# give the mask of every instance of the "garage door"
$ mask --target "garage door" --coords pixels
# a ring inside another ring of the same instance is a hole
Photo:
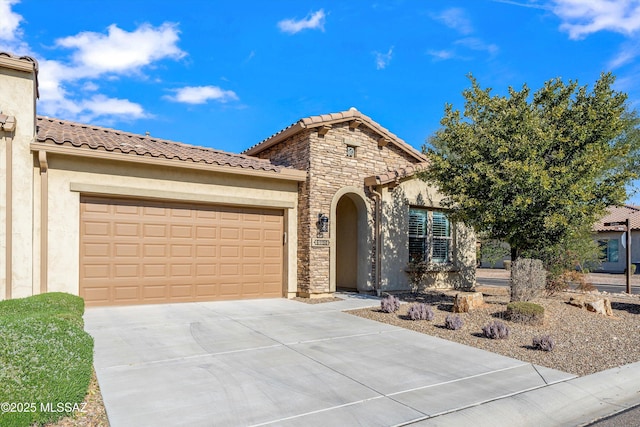
[[[283,212],[279,210],[258,209],[90,197],[83,196],[81,200],[80,273],[80,293],[88,306],[201,301],[253,298],[281,297],[283,293]]]

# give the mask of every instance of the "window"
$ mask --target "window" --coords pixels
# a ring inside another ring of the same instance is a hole
[[[409,260],[415,262],[424,261],[443,264],[451,261],[452,244],[451,229],[450,223],[445,213],[438,211],[431,211],[419,208],[410,208],[409,215]]]
[[[604,239],[598,241],[600,248],[601,252],[601,256],[600,258],[602,262],[619,262],[619,240],[615,239]]]

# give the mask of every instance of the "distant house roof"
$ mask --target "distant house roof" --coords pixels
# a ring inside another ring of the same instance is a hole
[[[253,155],[257,154],[274,145],[292,136],[305,129],[311,129],[346,122],[353,122],[359,126],[363,125],[369,128],[385,140],[384,143],[391,143],[417,160],[421,162],[426,161],[426,157],[421,153],[394,134],[354,108],[345,111],[308,117],[301,119],[243,152],[244,154]]]
[[[105,152],[130,156],[170,160],[176,162],[188,162],[279,173],[288,173],[299,174],[299,171],[272,164],[269,160],[252,157],[246,155],[230,153],[210,148],[195,146],[157,138],[147,135],[140,135],[107,128],[38,116],[37,121],[36,141],[33,145],[57,146],[73,148],[90,152]]]
[[[605,226],[604,223],[613,222],[622,222],[629,218],[632,230],[640,230],[640,206],[625,205],[623,206],[611,206],[607,208],[607,214],[593,225],[593,230],[597,232],[612,231],[619,231],[621,226]]]

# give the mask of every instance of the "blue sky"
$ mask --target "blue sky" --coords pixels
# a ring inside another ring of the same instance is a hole
[[[59,0],[0,0],[0,51],[32,55],[41,62],[39,114],[114,128],[234,152],[242,151],[301,118],[355,107],[418,149],[439,126],[445,103],[463,108],[462,90],[469,86],[467,74],[472,73],[483,87],[492,87],[497,94],[526,83],[535,90],[551,78],[573,79],[584,85],[592,85],[603,71],[611,71],[618,77],[616,89],[629,93],[629,105],[640,108],[640,0],[537,0],[325,1],[285,0],[271,1]],[[639,195],[630,201],[640,205]]]

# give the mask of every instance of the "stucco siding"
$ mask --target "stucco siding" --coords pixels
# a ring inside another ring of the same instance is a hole
[[[52,155],[49,160],[49,216],[48,231],[49,235],[48,290],[79,294],[79,224],[80,194],[98,194],[142,198],[156,198],[164,193],[163,200],[174,200],[170,196],[180,197],[177,201],[186,201],[268,207],[271,205],[285,210],[285,230],[287,234],[287,244],[285,248],[285,265],[294,266],[283,274],[287,287],[285,295],[294,296],[297,286],[295,267],[297,263],[297,232],[296,228],[297,208],[297,183],[272,180],[247,176],[234,176],[208,173],[203,171],[187,171],[120,162],[98,161],[93,159],[73,158]]]
[[[0,110],[3,114],[15,117],[16,127],[13,133],[0,131],[0,140],[2,140],[2,153],[0,157],[0,171],[2,189],[0,195],[3,210],[0,214],[2,220],[0,233],[1,263],[4,264],[1,270],[0,299],[4,299],[7,293],[6,267],[7,235],[6,230],[7,218],[7,207],[12,206],[10,225],[11,229],[11,298],[27,297],[32,294],[33,250],[33,226],[32,222],[33,208],[32,170],[33,160],[29,147],[34,134],[35,106],[35,74],[3,67],[0,76],[0,86],[2,93],[0,100]],[[11,178],[7,174],[7,147],[10,143],[12,148],[11,159]],[[6,183],[10,180],[11,189],[11,200],[7,200]],[[19,62],[29,64],[29,62],[20,60]]]
[[[411,179],[401,183],[393,189],[386,188],[382,193],[383,197],[382,226],[382,247],[381,274],[383,290],[406,290],[410,286],[406,270],[409,259],[408,245],[409,237],[408,226],[409,210],[411,206],[420,206],[426,208],[442,209],[441,203],[442,197],[435,189],[420,179]],[[475,245],[475,236],[472,230],[462,224],[455,224],[452,231],[452,238],[453,244],[451,265],[434,266],[433,271],[429,273],[424,285],[428,287],[441,288],[469,288],[475,285],[475,264],[476,260]]]

